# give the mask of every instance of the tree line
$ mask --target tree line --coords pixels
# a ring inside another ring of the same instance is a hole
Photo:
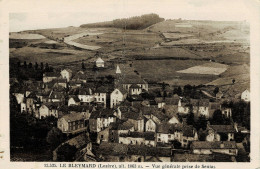
[[[158,14],[150,13],[152,14],[147,14],[139,16],[136,16],[128,18],[116,19],[111,22],[103,22],[99,23],[87,24],[81,25],[81,27],[112,27],[117,28],[128,29],[137,30],[146,28],[152,25],[165,20],[164,18],[160,18]]]

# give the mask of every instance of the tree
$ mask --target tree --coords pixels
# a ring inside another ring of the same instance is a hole
[[[43,62],[41,62],[40,65],[40,69],[43,70],[44,68]]]
[[[38,68],[38,64],[39,63],[35,62],[35,70],[39,69]]]
[[[207,127],[207,120],[205,116],[206,115],[200,115],[196,123],[196,128],[197,130],[201,129],[205,130]]]
[[[182,96],[182,90],[180,86],[179,86],[177,90],[177,94],[178,96]]]
[[[25,69],[27,68],[27,64],[25,60],[23,65]]]
[[[86,69],[83,61],[82,63],[82,69],[85,70]]]
[[[216,87],[213,92],[214,92],[215,96],[216,96],[216,95],[219,91],[219,89],[220,88]]]
[[[217,109],[219,110],[215,110],[213,114],[212,121],[211,119],[211,124],[218,125],[223,125],[225,121],[224,120],[221,110]]]
[[[32,67],[32,63],[30,62],[28,66],[29,69],[33,68]]]
[[[21,62],[19,60],[17,63],[17,67],[20,68],[21,66]]]
[[[58,128],[54,127],[48,132],[46,140],[48,144],[49,143],[50,144],[52,149],[54,149],[59,145],[65,140],[65,138],[63,134]]]
[[[47,71],[49,71],[49,66],[47,62],[45,65],[45,71],[49,72]]]
[[[191,105],[189,105],[189,113],[187,119],[187,124],[190,125],[194,125],[194,119],[193,106]]]
[[[62,161],[70,162],[75,160],[75,155],[77,151],[77,148],[74,146],[72,146],[67,143],[66,143],[60,147],[57,151],[57,161],[61,161],[64,162]]]
[[[190,96],[193,88],[192,87],[192,86],[188,84],[184,86],[183,95],[188,96]]]
[[[233,79],[232,81],[233,85],[235,83],[235,79]]]

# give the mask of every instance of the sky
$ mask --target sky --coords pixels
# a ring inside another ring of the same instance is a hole
[[[251,16],[256,9],[255,4],[260,2],[257,0],[210,0],[138,0],[140,1],[134,0],[130,1],[124,0],[101,0],[97,1],[81,0],[71,0],[40,1],[23,0],[22,2],[17,0],[10,0],[7,5],[9,9],[9,30],[13,32],[25,30],[29,30],[49,28],[57,28],[71,26],[78,26],[82,24],[99,22],[104,21],[109,21],[114,19],[142,15],[142,14],[155,13],[166,19],[176,19],[178,18],[194,20],[216,20],[231,21],[250,20]]]

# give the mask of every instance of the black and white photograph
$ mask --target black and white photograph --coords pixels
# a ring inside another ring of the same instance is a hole
[[[141,162],[176,164],[180,162],[203,162],[205,168],[215,168],[206,162],[244,163],[249,164],[252,160],[252,151],[260,148],[252,146],[252,140],[259,137],[252,134],[252,127],[255,131],[259,126],[252,126],[252,113],[259,113],[258,110],[253,110],[251,105],[253,89],[252,88],[252,53],[250,37],[253,35],[250,10],[253,5],[243,0],[226,2],[222,1],[186,0],[185,1],[139,2],[115,1],[100,3],[80,1],[82,5],[71,2],[71,8],[78,6],[78,11],[59,8],[56,2],[49,8],[57,8],[57,12],[53,10],[28,11],[19,9],[8,12],[8,75],[8,90],[8,94],[9,112],[4,112],[9,120],[8,132],[9,144],[10,162],[78,162],[90,165],[101,162],[99,167],[112,168],[112,162],[137,162],[125,168],[133,168]],[[46,163],[45,167],[55,167],[55,163]]]

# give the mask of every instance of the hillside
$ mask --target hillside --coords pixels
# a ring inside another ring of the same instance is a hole
[[[132,17],[128,18],[116,19],[112,21],[96,23],[88,24],[84,24],[79,27],[85,28],[102,27],[109,27],[125,29],[137,30],[144,29],[150,26],[159,22],[164,21],[164,18],[160,18],[159,15],[155,14],[151,13],[153,14],[147,14],[139,16]]]

